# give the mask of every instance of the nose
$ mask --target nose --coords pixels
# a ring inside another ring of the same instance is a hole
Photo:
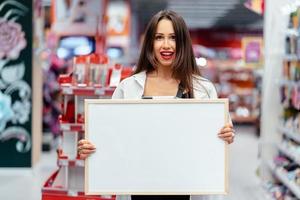
[[[163,42],[163,46],[162,47],[166,49],[170,48],[170,42],[168,38],[165,38]]]

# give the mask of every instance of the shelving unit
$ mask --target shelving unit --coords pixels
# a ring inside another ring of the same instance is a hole
[[[263,159],[262,166],[263,179],[267,178],[270,181],[285,188],[283,193],[280,199],[300,199],[300,169],[300,97],[299,93],[300,89],[300,36],[299,32],[300,6],[295,12],[290,14],[290,16],[279,13],[278,9],[289,3],[278,1],[274,5],[268,4],[271,17],[266,23],[265,42],[267,44],[266,51],[265,69],[266,75],[263,86],[264,90],[263,100],[262,135],[261,143],[264,145],[262,149],[262,155]],[[272,21],[277,21],[280,26],[272,27]],[[289,16],[289,23],[285,24],[288,20],[284,18]],[[269,160],[267,165],[263,162]],[[284,48],[284,52],[278,51]],[[278,34],[278,37],[271,37]],[[267,169],[270,174],[266,173]]]
[[[116,88],[108,87],[100,87],[82,86],[74,86],[70,84],[62,84],[61,87],[61,91],[63,95],[72,95],[91,96],[111,96],[113,93],[115,89]]]
[[[287,172],[282,168],[274,166],[276,165],[271,161],[270,160],[268,164],[270,169],[274,175],[278,179],[299,199],[300,199],[300,189],[298,185],[294,182],[289,180],[288,177]]]
[[[280,80],[279,84],[280,86],[295,87],[300,87],[300,81],[296,81],[284,79],[283,79],[281,80]],[[299,60],[300,62],[300,57]],[[287,61],[289,60],[284,60]]]
[[[61,132],[62,131],[76,131],[81,132],[79,131],[84,131],[84,124],[72,123],[65,123],[61,122],[60,125]]]
[[[258,117],[259,117],[258,114],[252,114],[249,116],[244,116],[244,117],[236,115],[237,114],[231,113],[230,116],[233,122],[238,123],[255,123]]]
[[[77,151],[77,144],[80,139],[84,138],[84,99],[88,98],[88,99],[111,98],[111,97],[116,87],[110,87],[112,78],[115,85],[124,78],[125,78],[131,74],[132,70],[131,68],[108,68],[108,66],[101,66],[100,62],[98,67],[96,66],[90,67],[91,65],[88,60],[92,58],[95,60],[98,55],[93,54],[80,60],[86,60],[88,63],[80,63],[81,70],[77,71],[77,74],[73,73],[73,77],[66,75],[61,75],[59,79],[61,93],[62,97],[61,108],[62,112],[59,118],[62,141],[57,153],[57,164],[59,169],[51,175],[42,188],[42,200],[67,200],[71,199],[88,200],[115,200],[116,196],[89,196],[84,194],[84,172],[85,162],[79,158]],[[85,82],[79,82],[78,77],[82,78]],[[76,58],[75,57],[74,68],[74,72],[76,69]],[[78,73],[84,71],[84,73],[78,75]],[[91,78],[91,72],[95,76]],[[113,73],[115,69],[118,73]],[[90,77],[94,82],[89,79]]]
[[[278,145],[278,150],[289,158],[294,161],[299,165],[300,165],[300,156],[298,155],[294,152],[290,150],[286,147],[282,145]],[[299,188],[300,190],[300,187]]]
[[[84,98],[110,98],[115,88],[104,87],[76,86],[69,83],[63,83],[61,86],[61,92],[63,101],[62,106],[62,110],[64,111],[60,117],[60,127],[62,135],[62,143],[60,149],[58,149],[58,153],[57,164],[59,168],[45,183],[42,189],[42,200],[115,200],[115,196],[106,196],[84,195],[84,168],[85,164],[84,160],[79,159],[77,152],[77,143],[79,139],[83,138],[84,132],[84,123],[78,123],[75,115],[82,111],[83,102]],[[74,101],[74,110],[71,108],[67,108],[69,101]],[[69,116],[63,116],[69,113]],[[71,113],[72,119],[69,118]]]
[[[278,130],[287,137],[299,143],[300,143],[300,134],[295,131],[291,130],[288,128],[281,126],[279,126]]]

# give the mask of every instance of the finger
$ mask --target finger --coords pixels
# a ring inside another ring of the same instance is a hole
[[[90,148],[96,148],[95,145],[94,145],[91,143],[87,143],[83,144],[77,146],[83,148],[81,149]]]
[[[82,145],[77,147],[78,151],[87,149],[88,150],[95,150],[96,148],[92,145]]]
[[[97,150],[93,149],[95,150],[83,149],[81,149],[79,152],[80,155],[85,154],[91,154],[95,152]]]
[[[85,144],[81,146],[81,149],[86,149],[93,150],[97,148],[92,144]]]
[[[230,132],[234,132],[234,129],[230,128],[226,127],[228,128],[222,128],[219,133]]]
[[[78,149],[86,149],[84,148],[91,149],[95,149],[96,147],[92,144],[90,142],[84,143],[78,144],[77,148],[78,146]]]
[[[221,133],[217,135],[222,138],[230,137],[234,137],[236,135],[232,132],[224,132],[226,133]]]
[[[84,144],[91,143],[87,140],[83,139],[79,141],[78,144],[79,145],[83,145]]]
[[[227,135],[230,135],[235,136],[235,135],[234,131],[230,130],[232,131],[227,131],[219,132],[218,135],[225,135],[223,134]]]

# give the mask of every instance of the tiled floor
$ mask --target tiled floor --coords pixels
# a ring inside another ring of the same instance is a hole
[[[265,199],[261,191],[259,179],[255,176],[258,165],[258,140],[254,133],[254,129],[250,126],[237,126],[237,135],[234,143],[230,146],[229,150],[230,160],[229,164],[230,172],[229,188],[230,192],[228,196],[220,198],[221,197],[210,197],[204,199],[217,200],[221,199],[226,200],[261,200]],[[0,168],[0,200],[41,200],[41,187],[45,181],[57,167],[56,164],[56,155],[53,151],[49,153],[43,153],[41,160],[33,170],[3,169]]]

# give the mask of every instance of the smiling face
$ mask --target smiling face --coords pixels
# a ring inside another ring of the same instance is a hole
[[[166,67],[170,67],[175,58],[176,48],[175,34],[172,22],[167,19],[163,19],[158,22],[156,32],[154,38],[154,54],[160,66]]]

